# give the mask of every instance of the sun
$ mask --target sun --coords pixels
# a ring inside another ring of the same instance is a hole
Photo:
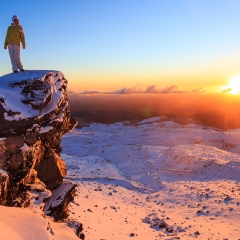
[[[240,93],[240,75],[239,75],[232,77],[232,79],[230,81],[230,86],[231,90],[230,92],[231,94],[235,94]]]

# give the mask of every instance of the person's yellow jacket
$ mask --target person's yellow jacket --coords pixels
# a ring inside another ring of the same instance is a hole
[[[25,40],[24,32],[22,26],[18,25],[11,24],[13,25],[9,26],[7,32],[4,45],[4,48],[7,48],[8,44],[13,44],[20,45],[20,41],[22,44],[23,48],[25,48],[26,47]]]

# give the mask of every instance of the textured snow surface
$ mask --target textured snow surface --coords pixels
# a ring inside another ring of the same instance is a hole
[[[77,129],[65,135],[62,145],[63,149],[62,158],[66,161],[68,170],[68,179],[79,184],[75,203],[71,204],[70,217],[83,223],[86,237],[92,240],[106,239],[123,240],[132,238],[141,240],[170,239],[239,239],[240,233],[239,227],[240,209],[240,134],[239,130],[222,131],[193,124],[185,125],[180,125],[171,121],[164,122],[159,118],[153,118],[132,124],[128,122],[105,125],[95,123],[81,129]]]

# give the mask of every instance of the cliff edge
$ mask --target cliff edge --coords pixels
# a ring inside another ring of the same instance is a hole
[[[41,198],[45,202],[48,198],[48,203],[44,205],[45,211],[49,214],[53,213],[56,220],[66,217],[66,213],[58,214],[56,209],[62,206],[66,207],[66,202],[71,200],[75,188],[74,184],[63,182],[66,175],[66,167],[64,161],[60,158],[61,148],[61,141],[62,135],[74,128],[77,123],[76,120],[70,117],[70,107],[68,102],[67,85],[67,81],[62,73],[58,71],[38,70],[20,72],[16,74],[11,73],[0,77],[0,204],[10,206],[19,206],[24,207]],[[56,199],[53,193],[60,188],[62,189],[61,194],[65,194],[60,198],[66,201],[64,203],[58,204],[54,203],[54,208],[51,203],[51,196]]]

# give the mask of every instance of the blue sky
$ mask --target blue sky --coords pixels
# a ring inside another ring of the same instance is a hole
[[[160,86],[177,85],[185,87],[217,86],[226,84],[232,76],[240,74],[240,33],[239,29],[240,17],[240,1],[234,0],[87,0],[49,0],[35,1],[25,0],[20,2],[15,0],[9,1],[3,0],[1,6],[0,36],[2,43],[2,49],[0,49],[0,75],[11,72],[11,66],[8,52],[3,47],[6,31],[11,22],[12,15],[18,15],[25,32],[27,48],[21,52],[23,65],[27,69],[53,69],[62,71],[70,82],[69,87],[78,90],[97,90],[115,89],[126,87],[155,85]]]

